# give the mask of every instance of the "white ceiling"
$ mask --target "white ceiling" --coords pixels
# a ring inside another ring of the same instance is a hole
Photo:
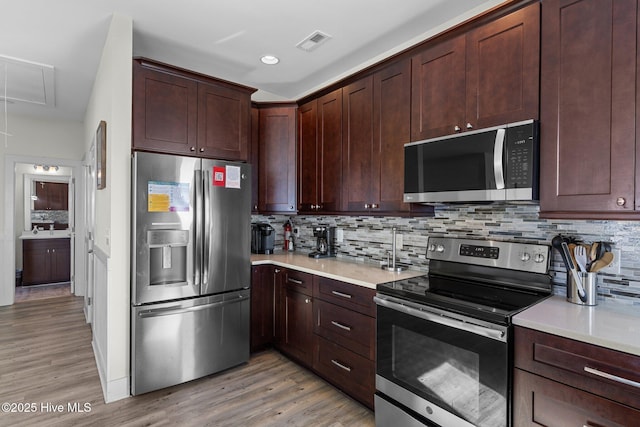
[[[132,17],[134,33],[133,55],[147,57],[259,89],[252,98],[258,101],[295,100],[423,40],[500,3],[505,0],[318,0],[313,2],[299,0],[0,0],[0,107],[4,90],[4,64],[8,63],[7,72],[8,113],[82,121],[112,14],[117,13]],[[310,53],[296,48],[296,44],[317,30],[330,35],[331,39]],[[2,57],[16,58],[40,66],[44,72],[54,67],[50,77],[30,69],[28,75],[10,66],[13,59],[2,61]],[[38,99],[38,91],[48,102],[27,103],[11,100],[12,94],[31,93]],[[263,65],[258,59],[265,54],[279,56],[280,64],[273,66]],[[54,88],[45,87],[47,78]]]

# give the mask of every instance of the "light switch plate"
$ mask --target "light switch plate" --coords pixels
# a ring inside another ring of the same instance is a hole
[[[339,243],[343,242],[344,238],[344,230],[340,228],[339,227],[336,231],[336,241]]]

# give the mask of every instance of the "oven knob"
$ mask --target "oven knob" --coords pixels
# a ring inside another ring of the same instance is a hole
[[[432,252],[436,250],[436,245],[434,244],[429,244],[428,249],[429,252]]]
[[[541,263],[545,261],[545,256],[541,253],[539,253],[535,255],[534,261],[537,263]]]
[[[530,258],[531,258],[529,253],[524,252],[523,254],[522,252],[520,259],[522,260],[520,261],[526,262],[530,260]]]
[[[436,248],[436,252],[440,252],[440,253],[444,252],[445,249],[443,245],[439,244]]]

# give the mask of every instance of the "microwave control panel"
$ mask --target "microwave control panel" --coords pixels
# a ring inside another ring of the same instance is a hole
[[[507,129],[505,145],[506,147],[505,154],[507,167],[506,168],[506,188],[531,188],[534,180],[537,175],[537,160],[538,154],[537,139],[537,123],[536,121],[513,127]]]
[[[536,175],[537,160],[538,152],[536,144],[537,140],[537,121],[521,125],[508,128],[505,143],[506,148],[505,153],[507,165],[506,184],[507,188],[530,188]]]

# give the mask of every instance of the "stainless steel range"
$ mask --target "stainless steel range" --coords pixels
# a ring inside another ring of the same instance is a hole
[[[550,296],[553,284],[549,274],[550,246],[546,245],[449,238],[430,238],[428,243],[429,275],[416,278],[380,284],[377,288],[377,354],[375,412],[377,426],[401,425],[406,426],[475,426],[498,427],[511,425],[512,355],[512,315]]]

